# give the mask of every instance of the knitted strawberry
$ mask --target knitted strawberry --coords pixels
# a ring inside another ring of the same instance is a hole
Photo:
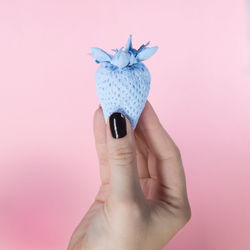
[[[151,80],[150,73],[145,65],[141,62],[149,58],[157,51],[158,46],[147,48],[149,41],[146,45],[142,45],[138,50],[132,48],[132,37],[130,34],[125,50],[124,51],[122,46],[121,50],[114,49],[115,54],[113,55],[107,53],[101,49],[93,47],[92,46],[90,56],[94,57],[96,63],[101,63],[95,74],[95,84],[98,97],[104,114],[104,118],[106,123],[110,115],[115,112],[120,112],[128,118],[131,124],[133,129],[135,129],[139,118],[144,107],[149,93]]]

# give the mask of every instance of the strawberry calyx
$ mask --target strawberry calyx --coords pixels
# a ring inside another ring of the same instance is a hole
[[[137,50],[132,47],[132,35],[129,35],[125,50],[123,50],[124,46],[118,50],[119,49],[112,49],[115,53],[116,54],[112,55],[99,48],[93,47],[91,49],[91,53],[87,54],[93,57],[95,62],[98,63],[108,62],[117,67],[121,69],[125,67],[130,67],[135,64],[145,60],[153,56],[158,49],[158,45],[150,48],[146,47],[148,46],[150,42],[146,44],[141,45],[139,49]]]

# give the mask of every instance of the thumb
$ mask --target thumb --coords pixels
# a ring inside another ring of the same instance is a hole
[[[135,142],[134,133],[131,124],[127,118],[123,114],[116,112],[111,115],[108,120],[106,130],[107,128],[107,141],[108,155],[110,167],[110,185],[111,183],[110,195],[111,199],[116,201],[133,200],[138,200],[138,195],[141,196],[142,195],[142,191],[140,187],[137,169],[136,160],[136,146]]]

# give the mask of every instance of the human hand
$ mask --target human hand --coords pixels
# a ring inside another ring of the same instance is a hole
[[[132,130],[129,120],[125,117],[125,122],[118,116],[112,121],[108,121],[106,126],[101,107],[97,109],[94,115],[94,130],[96,149],[100,166],[101,186],[95,200],[82,220],[75,230],[69,243],[68,250],[157,250],[162,249],[179,230],[187,223],[191,216],[191,211],[187,197],[185,177],[180,151],[161,124],[150,103],[147,101],[139,120],[136,129]],[[123,137],[117,139],[112,137],[110,125],[116,122],[115,126],[122,125],[123,130],[117,129]],[[123,131],[126,126],[127,133]]]

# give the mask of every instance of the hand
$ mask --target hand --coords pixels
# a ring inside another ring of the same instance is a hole
[[[121,138],[113,138],[110,128],[112,121],[108,121],[106,126],[101,107],[97,109],[94,115],[94,130],[96,149],[100,166],[101,186],[95,200],[82,220],[75,230],[69,243],[68,250],[161,250],[179,230],[187,223],[191,216],[191,211],[187,196],[184,170],[179,150],[161,124],[150,103],[147,101],[139,120],[136,129],[132,130],[129,120],[126,118],[122,128],[127,127],[127,134],[123,133]],[[116,119],[117,124],[122,125],[122,120]]]

